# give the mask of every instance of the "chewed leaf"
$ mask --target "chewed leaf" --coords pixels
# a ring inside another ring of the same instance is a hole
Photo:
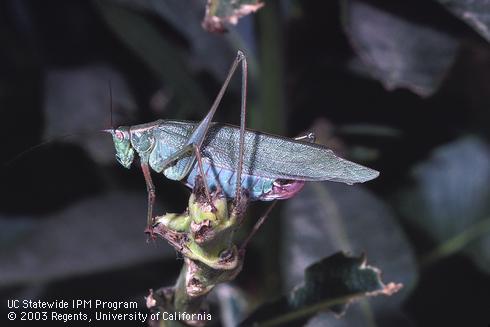
[[[384,284],[381,280],[381,271],[374,267],[367,265],[365,256],[355,257],[349,257],[340,252],[313,264],[306,269],[304,283],[296,288],[289,294],[273,302],[263,305],[244,321],[240,326],[248,326],[252,325],[269,326],[292,324],[296,325],[305,323],[318,312],[331,311],[339,315],[343,314],[350,303],[364,297],[380,295],[391,295],[399,291],[403,284],[392,283]]]
[[[255,12],[261,8],[264,4],[257,0],[207,0],[206,13],[202,24],[203,28],[210,32],[215,32],[220,33],[226,31],[225,24],[229,24],[236,25],[241,17],[242,17]]]
[[[368,253],[370,261],[382,268],[385,278],[403,283],[405,287],[403,291],[390,298],[378,298],[370,303],[372,314],[377,317],[385,316],[406,299],[417,280],[416,262],[415,257],[409,242],[397,220],[394,213],[386,203],[366,189],[358,186],[353,187],[336,183],[308,183],[299,194],[285,203],[285,210],[281,220],[283,228],[283,241],[286,245],[282,252],[283,280],[287,290],[292,288],[303,280],[303,272],[310,265],[329,255],[340,251],[352,253]]]
[[[488,41],[490,41],[490,7],[487,0],[436,0],[440,3],[455,15],[462,19]]]

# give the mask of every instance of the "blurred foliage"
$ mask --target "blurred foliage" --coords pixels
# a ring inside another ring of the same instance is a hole
[[[136,231],[140,229],[140,224],[133,217],[138,215],[140,210],[145,210],[145,197],[140,194],[114,192],[100,197],[82,201],[55,215],[43,219],[42,223],[36,222],[31,216],[17,217],[15,221],[11,221],[4,217],[0,220],[3,227],[0,236],[3,250],[0,256],[2,267],[0,274],[0,287],[15,286],[30,283],[41,283],[58,279],[89,274],[97,271],[125,267],[141,262],[151,261],[166,255],[172,257],[172,250],[162,244],[152,248],[147,246]],[[106,206],[113,209],[111,215],[107,216],[99,207]],[[7,244],[8,236],[12,237],[18,236]]]
[[[412,248],[389,207],[382,201],[363,188],[354,188],[341,184],[325,183],[307,185],[301,193],[286,203],[283,218],[283,234],[288,246],[283,248],[281,260],[286,288],[292,288],[302,280],[303,272],[309,265],[335,252],[344,251],[351,253],[367,252],[370,261],[382,270],[384,279],[401,283],[405,286],[396,294],[387,298],[381,297],[374,299],[367,305],[363,303],[362,320],[382,325],[389,325],[385,318],[399,313],[404,300],[409,296],[417,281],[417,268]],[[311,324],[335,326],[339,323],[350,325],[356,325],[357,316],[352,317],[349,310],[343,318],[344,323],[323,315],[315,319]]]
[[[302,282],[304,268],[339,251],[366,252],[370,262],[383,271],[384,279],[406,285],[398,294],[359,301],[340,319],[331,314],[320,314],[307,323],[312,326],[367,326],[487,325],[490,296],[489,222],[490,28],[490,8],[487,0],[412,0],[261,1],[265,5],[254,14],[241,17],[244,3],[259,9],[259,1],[137,0],[49,1],[9,0],[0,2],[0,95],[2,154],[2,200],[0,206],[0,250],[1,298],[53,298],[113,297],[142,299],[147,289],[172,284],[182,263],[168,247],[159,244],[156,250],[144,243],[145,186],[139,169],[125,170],[116,166],[109,138],[96,132],[111,125],[108,81],[113,85],[113,124],[132,125],[162,118],[200,119],[213,101],[237,49],[244,50],[250,61],[248,121],[250,127],[293,137],[314,129],[320,140],[342,155],[382,171],[380,177],[368,185],[349,187],[328,183],[308,186],[295,198],[287,201],[263,227],[247,253],[243,269],[231,291],[216,291],[214,302],[223,317],[223,324],[233,325],[254,308]],[[189,193],[184,186],[155,176],[160,211],[182,211]],[[216,116],[216,120],[237,124],[239,113],[239,78],[235,78]],[[229,29],[225,34],[211,34],[201,27],[203,20],[217,22],[215,30]],[[260,208],[250,214],[243,229],[244,235]],[[48,140],[47,144],[17,156],[21,151]]]
[[[415,183],[410,189],[402,191],[399,196],[400,202],[400,210],[406,218],[416,223],[429,233],[437,242],[450,243],[439,250],[422,259],[431,261],[437,259],[438,255],[446,256],[456,251],[462,250],[469,255],[480,268],[490,273],[490,183],[490,148],[478,138],[473,136],[468,136],[435,149],[433,155],[425,162],[414,167],[413,172]],[[471,231],[473,225],[477,229]]]
[[[369,74],[380,80],[387,89],[406,88],[422,96],[429,96],[438,90],[440,84],[453,63],[457,54],[458,46],[458,40],[449,34],[430,26],[430,20],[422,18],[417,22],[412,22],[404,17],[391,13],[384,8],[378,8],[357,0],[343,0],[342,14],[344,21],[343,25],[350,42],[357,53],[362,63],[355,66],[367,69]],[[410,3],[406,2],[404,6],[411,7]]]
[[[207,0],[206,13],[202,24],[203,28],[211,32],[217,32],[221,33],[226,31],[225,25],[226,23],[236,25],[240,18],[254,12],[260,9],[264,5],[258,0],[240,0],[236,1],[222,0]]]
[[[102,14],[116,35],[120,37],[123,42],[140,57],[166,86],[169,92],[174,95],[179,103],[178,105],[184,112],[193,110],[202,106],[207,107],[207,102],[200,88],[187,70],[183,61],[184,55],[181,51],[175,47],[159,34],[158,28],[138,13],[119,5],[103,1],[96,1],[100,8]]]
[[[488,13],[488,2],[484,0],[436,0],[458,17],[474,28],[479,34],[487,40],[490,40],[490,19]]]

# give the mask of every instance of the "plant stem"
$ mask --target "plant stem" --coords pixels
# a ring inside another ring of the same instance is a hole
[[[234,231],[240,223],[248,202],[248,198],[244,192],[240,198],[244,201],[230,208],[226,199],[218,192],[211,194],[211,205],[208,197],[205,193],[202,179],[198,180],[190,198],[188,210],[181,215],[167,214],[156,219],[157,224],[153,228],[153,232],[165,239],[179,252],[184,256],[184,264],[174,287],[161,288],[149,296],[148,307],[163,312],[172,312],[192,314],[197,313],[206,313],[207,309],[205,301],[207,295],[217,284],[233,280],[240,271],[242,267],[244,251],[239,251],[232,241]],[[205,321],[192,320],[183,322],[195,326],[204,325]]]
[[[461,233],[447,240],[425,255],[421,258],[420,263],[421,267],[424,268],[430,265],[436,261],[440,259],[448,256],[457,252],[461,250],[471,242],[480,237],[490,232],[490,217],[478,222],[472,225]]]
[[[281,3],[276,1],[270,1],[257,13],[260,45],[259,52],[260,82],[260,111],[256,112],[251,111],[251,126],[256,129],[278,134],[284,134],[286,123],[286,115],[284,95],[284,77],[283,46],[281,30]],[[262,228],[258,240],[267,240],[267,245],[264,244],[260,251],[261,255],[261,263],[266,277],[261,281],[263,294],[268,296],[280,293],[280,272],[278,268],[280,266],[278,254],[281,246],[281,225],[279,217],[279,211],[275,209],[268,222]]]

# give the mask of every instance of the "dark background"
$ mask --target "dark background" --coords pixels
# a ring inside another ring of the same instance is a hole
[[[38,1],[16,0],[0,2],[0,71],[1,153],[0,258],[0,297],[43,299],[102,298],[140,301],[142,307],[148,289],[173,284],[183,261],[162,241],[149,245],[145,241],[146,188],[137,165],[128,171],[116,163],[110,137],[97,131],[111,126],[109,87],[111,81],[114,125],[132,125],[164,118],[199,120],[209,108],[238,49],[244,50],[249,61],[248,127],[291,137],[314,130],[319,140],[343,156],[382,172],[379,178],[364,185],[351,187],[368,198],[363,202],[338,199],[329,185],[342,220],[349,221],[347,235],[359,235],[348,248],[336,244],[329,253],[318,244],[306,251],[318,251],[318,259],[337,251],[367,252],[379,269],[384,269],[383,253],[389,248],[397,250],[391,256],[407,258],[402,265],[386,276],[386,280],[406,283],[395,308],[375,310],[357,322],[349,322],[349,310],[344,318],[348,326],[394,326],[487,326],[490,322],[490,279],[490,150],[488,146],[490,111],[490,35],[474,23],[490,10],[480,1],[359,1],[268,1],[262,10],[241,20],[224,35],[207,33],[200,27],[205,5],[199,1]],[[304,201],[306,195],[276,209],[249,249],[243,270],[234,284],[251,307],[290,289],[294,259],[288,249],[309,242],[307,222],[292,222],[291,212]],[[189,191],[182,185],[155,175],[159,212],[179,212],[185,209]],[[237,76],[216,115],[215,121],[239,123],[239,80]],[[374,227],[361,234],[349,214],[354,206],[360,211],[356,219],[371,214]],[[384,218],[401,235],[379,246],[370,242],[386,238]],[[264,209],[264,204],[253,204],[240,238]],[[369,212],[372,204],[381,208],[385,218]],[[468,25],[460,11],[461,7],[474,18]],[[5,316],[8,310],[2,306],[0,313]],[[308,207],[300,211],[308,217]]]

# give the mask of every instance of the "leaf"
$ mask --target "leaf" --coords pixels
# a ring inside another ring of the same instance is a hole
[[[120,74],[108,66],[100,65],[94,65],[76,69],[52,69],[47,72],[44,83],[45,87],[45,99],[44,108],[46,121],[44,135],[47,139],[73,135],[73,137],[66,137],[62,140],[80,144],[97,162],[106,164],[114,162],[114,152],[110,151],[113,147],[111,138],[98,132],[102,129],[111,127],[111,115],[109,81],[111,85],[113,102],[113,118],[115,124],[121,124],[127,121],[136,111],[136,105],[128,86]]]
[[[21,227],[4,228],[13,225],[6,219],[0,219],[0,240],[7,240],[5,233],[22,227],[21,233],[17,234],[16,243],[10,242],[9,247],[2,246],[0,254],[0,286],[47,281],[128,266],[167,256],[174,257],[174,250],[160,242],[158,247],[147,244],[143,231],[145,226],[146,196],[133,194],[113,193],[82,201],[55,215],[47,217],[40,222],[39,217],[23,217]]]
[[[397,314],[400,306],[416,283],[417,275],[415,258],[411,246],[390,209],[383,202],[361,186],[350,186],[327,182],[325,183],[308,183],[298,195],[286,202],[282,219],[284,248],[281,256],[286,288],[290,288],[300,282],[303,270],[309,265],[323,257],[339,251],[356,253],[363,252],[368,254],[371,262],[382,268],[384,277],[390,280],[395,280],[406,286],[402,291],[392,297],[371,299],[362,305],[366,307],[361,314],[364,324],[370,319],[381,319],[387,316]],[[352,315],[348,314],[342,318],[348,326],[357,326]],[[336,326],[343,323],[330,318],[329,326]]]
[[[211,300],[215,300],[219,305],[219,314],[222,325],[228,327],[237,326],[243,319],[246,315],[248,307],[248,303],[245,295],[238,287],[225,283],[217,285],[211,295]]]
[[[283,238],[285,245],[282,255],[283,266],[286,272],[285,279],[285,287],[292,287],[300,281],[304,269],[312,263],[332,253],[341,251],[348,252],[368,252],[370,259],[382,268],[385,276],[390,279],[398,280],[409,288],[414,285],[416,278],[415,259],[410,244],[389,208],[382,202],[361,186],[350,186],[327,182],[325,183],[308,183],[298,195],[286,202],[282,219],[284,230]],[[408,292],[403,292],[390,299],[390,303],[403,301]]]
[[[490,41],[490,8],[488,0],[436,0],[456,16],[464,21],[488,41]]]
[[[476,265],[490,274],[490,222],[490,150],[489,146],[474,136],[468,136],[437,148],[429,159],[415,167],[412,173],[414,181],[414,186],[401,192],[397,197],[398,206],[406,219],[422,228],[430,236],[443,247],[437,254],[444,256],[461,249],[473,259]],[[449,246],[450,252],[443,246]],[[432,257],[430,261],[440,258]]]
[[[365,256],[355,257],[349,257],[342,253],[337,253],[308,267],[305,272],[304,284],[295,288],[292,292],[276,301],[262,306],[240,325],[245,326],[253,325],[266,326],[272,326],[290,324],[294,323],[296,325],[305,322],[318,312],[329,310],[342,315],[350,302],[363,297],[381,295],[391,295],[397,292],[402,286],[401,284],[390,283],[386,285],[380,280],[380,271],[376,268],[367,265]]]
[[[419,95],[426,97],[435,93],[455,60],[459,44],[457,40],[450,35],[418,22],[413,22],[384,10],[357,0],[343,0],[342,12],[344,29],[352,46],[371,76],[381,81],[386,89],[391,90],[399,88],[406,88]]]
[[[350,306],[347,313],[341,317],[326,313],[321,313],[308,321],[306,327],[322,327],[326,326],[331,327],[363,327],[367,326],[386,327],[390,327],[394,326],[401,327],[414,327],[414,325],[409,317],[403,312],[401,308],[397,309],[393,309],[385,313],[380,317],[373,317],[369,318],[369,313],[371,309],[370,302],[380,299],[384,299],[384,297],[372,298],[362,299],[357,303]],[[386,299],[387,300],[391,300],[391,297]]]
[[[165,22],[169,24],[185,37],[191,47],[192,61],[196,68],[210,71],[218,81],[224,81],[232,58],[236,55],[236,39],[228,35],[218,38],[202,29],[201,22],[202,13],[205,5],[203,1],[189,0],[190,1],[172,0],[112,0],[112,1],[140,10],[152,13],[162,18]],[[227,42],[222,42],[224,38]]]
[[[160,80],[164,82],[170,93],[175,95],[180,111],[182,115],[187,112],[193,112],[198,108],[208,108],[208,101],[201,88],[187,68],[188,66],[183,59],[185,57],[182,51],[171,43],[160,33],[159,28],[143,15],[120,5],[116,5],[109,1],[95,1],[98,6],[99,10],[109,26],[114,32],[155,74]]]
[[[202,24],[203,28],[210,32],[221,33],[226,31],[225,24],[237,25],[239,19],[251,13],[253,13],[260,9],[264,4],[259,1],[261,0],[207,0],[206,13]]]

